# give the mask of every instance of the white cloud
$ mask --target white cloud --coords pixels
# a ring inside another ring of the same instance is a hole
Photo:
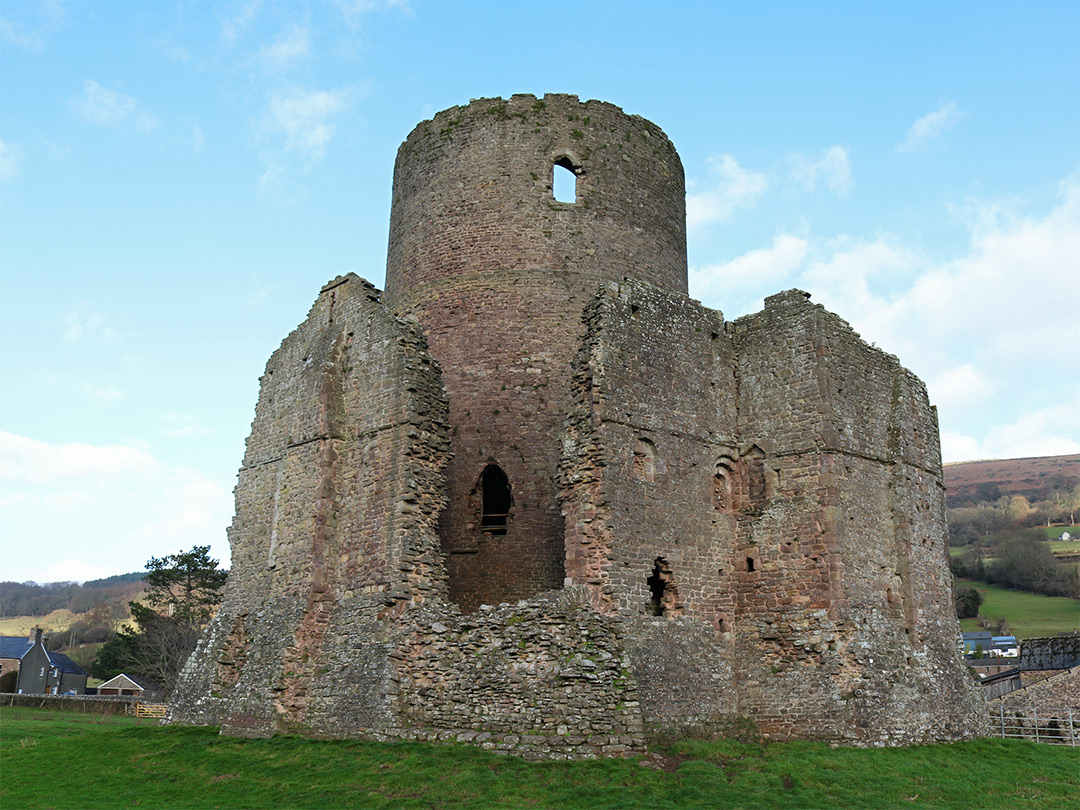
[[[139,108],[134,98],[120,92],[104,87],[92,79],[85,79],[83,94],[70,100],[71,107],[76,116],[89,122],[111,126],[123,129],[132,129],[144,132],[151,132],[159,126],[157,120]]]
[[[808,247],[807,240],[787,234],[775,237],[771,246],[751,251],[726,263],[690,269],[689,282],[691,293],[708,305],[723,310],[728,306],[741,304],[753,306],[760,301],[759,289],[775,291],[782,288],[801,266],[807,255]],[[747,295],[756,296],[751,300],[746,300]]]
[[[949,463],[963,461],[982,460],[988,458],[980,455],[979,441],[973,437],[952,432],[942,431],[940,436],[941,442],[942,463]]]
[[[4,181],[12,179],[19,173],[19,164],[22,154],[22,150],[19,146],[6,141],[0,140],[0,181]]]
[[[54,444],[0,431],[0,481],[5,494],[0,500],[0,522],[6,536],[27,541],[6,547],[3,563],[6,579],[42,581],[89,578],[141,569],[150,555],[159,556],[199,544],[211,544],[215,556],[227,561],[229,553],[225,532],[233,509],[229,481],[218,481],[186,466],[171,466],[142,448],[124,445]]]
[[[110,568],[99,564],[91,563],[69,558],[58,561],[40,575],[38,582],[66,582],[70,581],[83,582],[108,577],[116,572]]]
[[[307,91],[297,90],[290,93],[274,95],[270,100],[269,110],[260,123],[260,130],[266,138],[278,136],[283,139],[282,150],[289,152],[296,152],[309,161],[321,160],[336,128],[328,119],[344,108],[346,93],[339,91]]]
[[[1012,423],[994,426],[981,444],[981,449],[987,458],[1010,458],[1078,453],[1080,449],[1080,404],[1075,400],[1053,406],[1023,413]]]
[[[959,122],[966,115],[954,102],[950,102],[916,120],[909,129],[904,140],[897,147],[897,152],[908,152],[920,150],[941,136]]]
[[[280,36],[277,41],[261,49],[256,56],[256,60],[265,70],[274,71],[282,70],[306,56],[309,50],[310,31],[305,27],[295,26]]]
[[[202,149],[205,143],[205,140],[201,128],[198,123],[194,123],[192,129],[191,141],[193,148],[197,151]]]
[[[218,482],[209,480],[194,470],[182,467],[172,472],[168,481],[168,486],[161,489],[153,500],[148,519],[133,528],[132,537],[153,539],[186,548],[192,544],[187,538],[195,536],[206,535],[208,531],[223,533],[231,514],[233,505],[231,493]]]
[[[687,193],[687,226],[691,229],[729,219],[737,210],[751,208],[769,187],[768,175],[743,169],[730,153],[711,157],[707,189]]]
[[[823,182],[831,191],[841,196],[846,195],[852,186],[852,172],[847,148],[833,145],[815,160],[799,154],[792,156],[792,165],[791,176],[793,180],[807,190],[814,191],[819,181]]]
[[[962,254],[945,261],[935,260],[888,232],[868,237],[801,238],[786,236],[724,264],[691,270],[691,293],[735,317],[757,307],[764,296],[793,285],[811,292],[813,300],[846,319],[864,339],[898,356],[903,364],[927,381],[932,403],[938,404],[946,460],[1074,452],[1080,441],[1080,426],[1075,410],[1080,402],[1080,324],[1066,304],[1080,300],[1080,176],[1063,181],[1059,201],[1047,212],[1021,214],[993,202],[973,203],[962,212],[967,219],[969,246]]]
[[[76,307],[65,319],[65,326],[63,334],[64,340],[69,343],[79,343],[100,344],[114,339],[117,335],[107,321],[106,317],[100,313],[93,310],[89,303],[83,302]]]
[[[89,477],[98,479],[129,474],[145,475],[158,471],[158,463],[146,451],[121,445],[98,446],[82,443],[54,445],[0,431],[0,481],[39,484],[53,483],[67,479]]]
[[[260,156],[265,168],[260,180],[260,189],[264,191],[276,185],[288,169],[297,168],[303,172],[322,160],[336,131],[332,118],[343,111],[349,102],[358,91],[354,89],[327,91],[310,91],[294,89],[287,92],[276,94],[269,99],[268,110],[256,124],[256,139],[260,146]]]
[[[976,368],[971,361],[944,371],[927,383],[931,401],[941,409],[956,409],[984,405],[987,399],[994,391],[994,384],[986,378],[985,374]]]

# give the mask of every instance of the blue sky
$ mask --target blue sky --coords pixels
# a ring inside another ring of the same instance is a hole
[[[233,488],[265,361],[305,315],[323,282],[350,270],[382,286],[394,157],[398,146],[418,121],[471,98],[561,91],[609,101],[662,126],[681,154],[687,176],[691,295],[732,318],[758,310],[765,295],[799,286],[926,380],[939,413],[945,461],[1080,453],[1080,3],[865,3],[77,2],[4,2],[0,6],[0,315],[4,392],[0,399],[0,579],[45,581],[88,578],[141,569],[147,559],[205,543],[226,563]]]

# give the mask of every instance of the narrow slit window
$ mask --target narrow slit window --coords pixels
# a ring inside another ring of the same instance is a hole
[[[554,163],[552,183],[553,193],[555,201],[572,204],[576,203],[577,191],[577,175],[570,160],[566,158],[562,158]]]
[[[486,467],[481,476],[482,503],[481,520],[481,530],[488,535],[505,535],[507,531],[507,524],[512,502],[511,491],[507,475],[497,465],[491,464]]]

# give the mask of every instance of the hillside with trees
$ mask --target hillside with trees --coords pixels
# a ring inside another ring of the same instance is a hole
[[[950,543],[954,550],[951,565],[955,576],[1039,594],[1080,598],[1080,542],[1052,544],[1049,540],[1068,530],[1076,535],[1080,508],[1080,455],[953,464],[945,466]],[[957,592],[957,607],[961,618],[976,615],[976,597],[966,588]]]

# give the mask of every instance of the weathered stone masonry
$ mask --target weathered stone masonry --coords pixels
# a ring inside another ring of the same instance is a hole
[[[749,720],[769,739],[809,738],[868,745],[972,737],[986,720],[982,697],[959,658],[959,629],[951,609],[937,423],[920,381],[798,290],[771,296],[762,312],[732,322],[686,297],[684,178],[676,151],[658,128],[609,104],[553,95],[487,99],[440,113],[414,130],[397,155],[385,294],[350,274],[325,286],[310,314],[269,361],[236,493],[232,572],[224,605],[184,672],[170,711],[173,722],[221,724],[224,733],[262,735],[281,731],[388,739],[455,739],[534,758],[641,752],[653,731]],[[574,203],[554,200],[551,174],[558,164],[578,178]]]

